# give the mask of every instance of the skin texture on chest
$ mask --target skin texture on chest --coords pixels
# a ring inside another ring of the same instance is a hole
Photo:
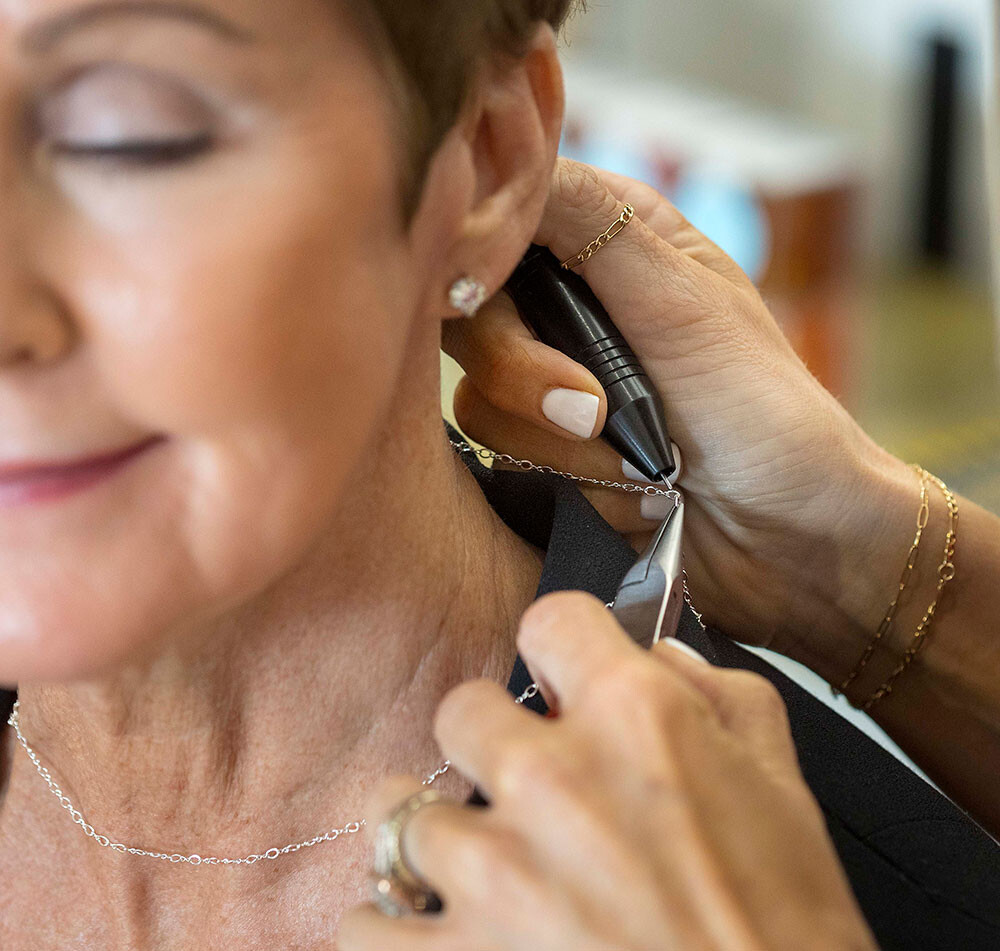
[[[88,839],[50,795],[11,741],[13,730],[6,726],[0,737],[0,758],[13,764],[12,796],[0,800],[0,947],[5,951],[189,951],[193,948],[226,951],[238,949],[326,951],[334,947],[340,920],[350,909],[370,900],[371,846],[365,831],[249,867],[218,867],[175,865],[137,856],[115,854]],[[393,769],[389,762],[370,774],[348,769],[352,781],[343,789],[330,789],[330,803],[342,802],[351,784],[366,789]],[[438,789],[460,802],[468,799],[474,785],[454,770],[437,779]],[[419,758],[433,760],[437,749],[422,750]],[[267,833],[263,822],[246,841]]]
[[[233,890],[223,877],[251,873],[244,884],[249,887],[253,870],[220,869],[205,877],[192,869],[165,868],[149,880],[106,891],[91,876],[58,863],[47,863],[39,856],[27,856],[19,862],[8,848],[0,848],[0,944],[7,951],[184,951],[193,947],[212,948],[216,951],[294,949],[309,951],[332,948],[342,914],[367,898],[368,853],[360,841],[328,860],[286,875],[280,882]]]

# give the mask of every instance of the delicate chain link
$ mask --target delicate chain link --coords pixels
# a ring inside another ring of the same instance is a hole
[[[901,598],[907,587],[917,563],[919,550],[923,534],[929,522],[929,476],[921,467],[913,466],[920,479],[920,503],[918,511],[916,531],[900,578],[895,596],[878,628],[857,665],[838,687],[831,688],[835,695],[844,694],[866,668],[877,648],[891,627],[898,609]]]
[[[53,779],[49,771],[41,762],[37,754],[27,742],[20,729],[18,699],[7,722],[14,728],[17,739],[35,766],[37,771],[64,808],[69,812],[73,821],[81,827],[82,831],[99,845],[116,852],[148,857],[175,864],[185,864],[194,866],[209,865],[251,865],[263,860],[269,860],[329,841],[333,841],[341,836],[357,833],[366,822],[362,819],[351,822],[342,827],[332,829],[310,839],[238,858],[223,858],[214,856],[186,855],[147,850],[126,845],[96,831]],[[432,782],[435,776],[424,783]]]
[[[581,266],[589,260],[621,231],[631,221],[635,214],[635,208],[630,204],[625,204],[622,212],[609,228],[573,257],[562,262],[561,267],[568,270]]]
[[[683,588],[683,592],[684,600],[702,631],[707,631],[707,627],[703,619],[703,615],[695,608],[690,592],[686,568],[682,568]]]
[[[27,742],[20,729],[19,709],[20,701],[16,700],[7,722],[14,730],[18,741],[51,791],[87,836],[91,838],[99,845],[113,851],[156,859],[174,864],[185,864],[193,866],[212,865],[238,866],[255,864],[259,861],[272,861],[282,856],[315,846],[321,843],[334,841],[342,836],[358,833],[366,823],[365,819],[354,820],[339,828],[335,828],[307,840],[269,849],[262,853],[254,853],[238,858],[159,852],[126,845],[96,831],[55,781],[34,750]],[[429,786],[450,770],[451,762],[447,760],[422,781],[422,785]],[[533,683],[513,702],[521,704],[539,694],[538,684]]]
[[[506,453],[499,453],[483,448],[475,448],[467,443],[451,440],[452,448],[461,453],[475,455],[484,460],[491,460],[514,466],[520,469],[554,475],[567,480],[596,487],[610,488],[632,494],[641,494],[652,497],[663,497],[671,499],[678,504],[681,500],[681,494],[668,483],[666,488],[651,484],[646,486],[635,483],[596,479],[558,470],[550,466],[537,464],[525,459],[518,459]]]
[[[458,452],[473,455],[485,460],[491,460],[515,466],[523,470],[555,475],[574,482],[594,486],[620,490],[630,494],[639,493],[649,496],[670,498],[677,504],[682,501],[681,493],[667,482],[668,488],[664,489],[655,485],[644,486],[635,483],[610,481],[576,475],[572,473],[561,471],[549,466],[536,464],[529,460],[519,459],[507,453],[498,453],[485,448],[476,448],[465,442],[450,439],[451,446]],[[683,569],[683,589],[685,601],[702,630],[707,630],[702,616],[694,607],[689,588],[687,570]]]
[[[902,659],[883,684],[861,708],[867,712],[877,703],[892,692],[897,679],[905,672],[925,645],[938,607],[947,585],[954,579],[956,571],[954,561],[956,549],[959,512],[957,499],[947,485],[939,478],[918,467],[918,471],[937,486],[944,496],[947,505],[949,518],[949,528],[946,536],[943,559],[938,569],[938,581],[934,600],[927,609],[922,619],[915,630],[910,647],[906,650]]]
[[[20,701],[16,700],[7,723],[14,728],[18,741],[51,791],[87,836],[103,847],[116,852],[146,857],[174,864],[184,864],[192,866],[217,865],[233,866],[252,865],[260,861],[272,861],[282,856],[359,832],[366,823],[364,819],[356,820],[308,839],[240,857],[222,857],[152,851],[124,844],[96,831],[58,785],[21,732],[19,714]],[[681,494],[671,486],[666,489],[653,485],[648,486],[583,477],[486,449],[476,449],[466,443],[452,440],[451,444],[458,452],[475,454],[480,458],[510,464],[524,470],[532,470],[561,477],[574,482],[652,496],[667,497],[679,504],[682,499]],[[428,787],[450,770],[451,763],[448,759],[421,782]],[[520,705],[539,694],[539,686],[533,682],[514,702]],[[691,599],[685,570],[684,575],[684,597],[701,627],[705,628],[701,615],[695,610]]]

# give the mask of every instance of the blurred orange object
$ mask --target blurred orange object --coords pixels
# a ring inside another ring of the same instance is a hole
[[[858,277],[856,213],[860,203],[860,188],[845,183],[836,187],[793,195],[760,198],[771,226],[772,250],[769,266],[759,286],[789,340],[815,376],[837,396],[849,395],[853,388],[854,311]]]

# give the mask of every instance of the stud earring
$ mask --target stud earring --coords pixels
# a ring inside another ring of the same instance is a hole
[[[487,299],[488,293],[486,286],[478,280],[470,276],[462,276],[451,286],[449,293],[449,300],[452,307],[467,318],[474,317]]]

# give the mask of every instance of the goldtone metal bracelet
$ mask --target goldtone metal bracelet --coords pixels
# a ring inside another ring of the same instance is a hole
[[[363,819],[354,820],[341,827],[336,827],[312,838],[240,857],[205,856],[148,850],[118,842],[105,834],[97,832],[60,788],[23,735],[20,726],[20,700],[16,700],[7,722],[14,729],[17,740],[50,790],[84,833],[102,847],[121,853],[155,859],[172,864],[182,864],[195,867],[216,865],[233,866],[253,865],[260,861],[272,861],[286,855],[346,836],[358,833],[367,822]],[[486,449],[477,450],[465,443],[451,441],[452,447],[463,453],[472,453],[484,459],[494,459],[580,483],[617,489],[626,492],[670,497],[679,502],[681,496],[677,490],[592,479],[558,471],[548,466],[539,466],[527,460],[517,460],[506,454],[493,453]],[[447,760],[421,782],[428,787],[450,770],[451,762]],[[532,683],[514,702],[520,705],[540,693],[537,683]],[[685,571],[684,578],[684,597],[700,626],[706,628],[700,616],[691,603]]]
[[[620,215],[609,228],[577,254],[562,262],[562,268],[570,270],[583,265],[588,261],[609,242],[626,227],[635,215],[635,208],[630,204],[626,203]]]
[[[957,499],[945,483],[939,477],[918,470],[937,486],[944,496],[948,507],[949,519],[949,527],[946,538],[943,560],[938,569],[938,580],[935,597],[915,631],[910,646],[906,651],[902,659],[883,684],[861,708],[868,711],[893,691],[895,683],[913,662],[926,643],[939,605],[946,587],[954,579],[956,571],[954,561],[956,548],[959,513]]]
[[[831,688],[835,695],[844,694],[866,667],[874,654],[877,647],[889,630],[895,617],[901,597],[907,587],[916,564],[923,533],[929,521],[929,499],[928,486],[929,478],[926,472],[918,466],[912,466],[920,478],[920,503],[918,512],[916,533],[910,549],[901,575],[896,594],[883,619],[858,664],[840,686]]]

